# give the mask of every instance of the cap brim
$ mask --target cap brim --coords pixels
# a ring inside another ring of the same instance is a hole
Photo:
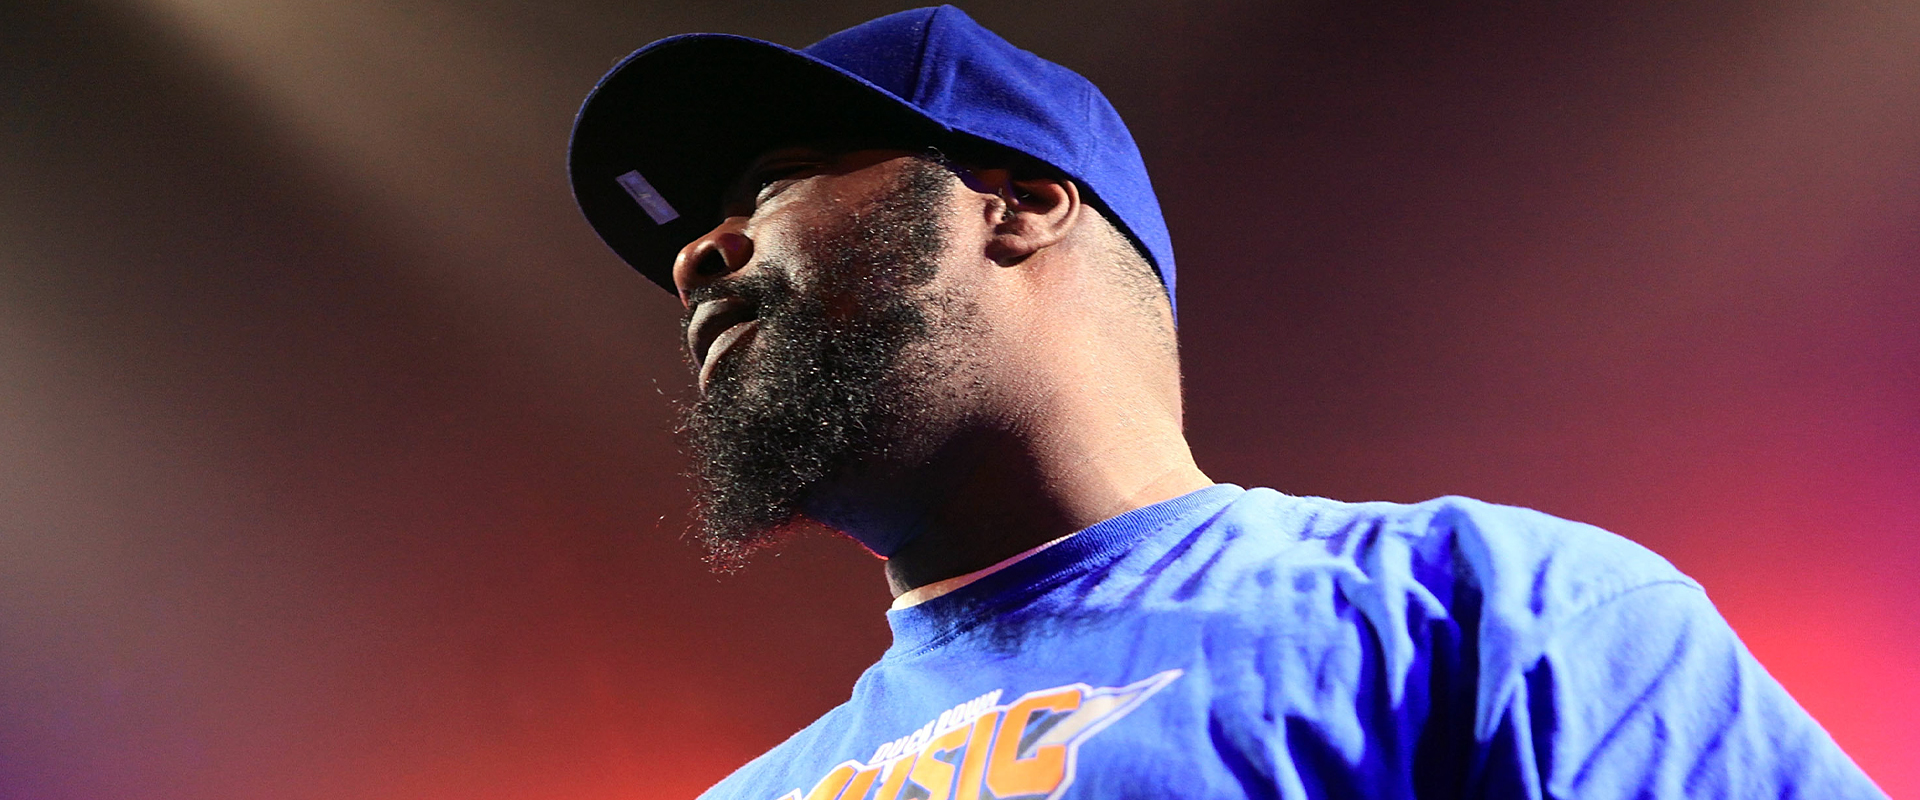
[[[691,34],[663,39],[634,52],[608,73],[589,95],[576,118],[569,150],[569,171],[576,202],[606,244],[635,269],[670,292],[676,291],[671,272],[675,253],[720,221],[721,195],[751,160],[768,149],[790,143],[855,137],[906,141],[937,136],[945,129],[896,96],[843,69],[783,46],[749,38],[720,34]],[[620,177],[637,171],[677,216],[661,224],[623,186]]]

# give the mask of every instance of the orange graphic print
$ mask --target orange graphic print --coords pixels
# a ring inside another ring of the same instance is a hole
[[[1097,688],[1081,683],[1030,692],[1006,705],[997,704],[1001,691],[993,691],[948,710],[911,734],[881,745],[867,762],[849,760],[834,767],[804,794],[797,788],[776,800],[1054,800],[1073,782],[1078,747],[1183,674],[1175,668],[1125,686]]]

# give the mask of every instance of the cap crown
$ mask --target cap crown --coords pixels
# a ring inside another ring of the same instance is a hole
[[[1175,272],[1171,242],[1141,154],[1120,116],[1098,88],[1079,74],[1016,47],[951,5],[899,12],[844,30],[800,51],[804,54],[832,64],[901,99],[943,127],[978,137],[1043,160],[1084,184],[1116,218],[1115,222],[1144,248],[1172,296]]]

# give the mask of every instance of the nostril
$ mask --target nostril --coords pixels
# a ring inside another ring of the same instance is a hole
[[[709,277],[726,272],[729,268],[719,248],[711,248],[701,255],[695,263],[694,267],[696,274],[705,277]]]

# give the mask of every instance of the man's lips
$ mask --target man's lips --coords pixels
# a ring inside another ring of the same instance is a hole
[[[723,297],[700,303],[694,311],[688,325],[688,347],[699,366],[699,384],[703,391],[708,376],[719,357],[757,327],[754,304],[736,297]]]
[[[700,368],[697,380],[698,388],[703,394],[710,375],[722,358],[730,350],[753,337],[760,324],[756,318],[733,324],[718,335],[709,348],[707,356]]]

